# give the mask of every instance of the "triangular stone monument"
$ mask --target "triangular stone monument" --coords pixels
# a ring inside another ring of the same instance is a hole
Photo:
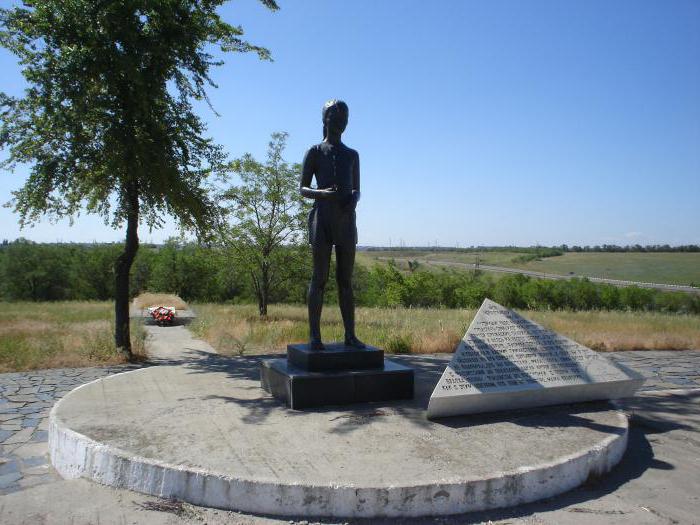
[[[643,377],[635,372],[612,362],[585,346],[545,328],[486,298],[434,390],[429,401],[427,417],[431,418],[587,401],[621,398],[631,396],[644,382]]]

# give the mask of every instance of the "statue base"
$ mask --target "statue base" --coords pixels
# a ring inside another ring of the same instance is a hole
[[[293,344],[287,346],[287,358],[290,364],[298,368],[312,372],[341,370],[377,369],[382,367],[384,363],[384,354],[383,350],[368,345],[364,348],[360,349],[340,343],[325,344],[325,350],[312,350],[309,344]]]
[[[364,349],[348,347],[341,343],[327,344],[325,350],[311,350],[308,345],[288,345],[288,359],[283,358],[264,360],[260,366],[262,388],[293,409],[315,408],[324,406],[407,399],[412,399],[414,394],[414,376],[413,369],[384,358],[382,350],[369,346]]]

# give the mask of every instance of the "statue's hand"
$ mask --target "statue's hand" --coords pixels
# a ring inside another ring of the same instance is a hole
[[[332,199],[337,197],[338,195],[338,190],[336,185],[333,185],[333,186],[319,190],[323,194],[323,198],[326,199]]]
[[[337,194],[337,187],[333,186],[329,188],[322,189],[318,188],[313,188],[306,186],[301,186],[300,190],[301,196],[312,199],[323,199],[323,200],[336,198]]]
[[[356,207],[359,200],[359,195],[360,197],[359,191],[353,189],[352,193],[346,196],[343,203],[343,209],[346,211],[354,211]]]

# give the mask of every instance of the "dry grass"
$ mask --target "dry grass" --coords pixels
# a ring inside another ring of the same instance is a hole
[[[113,339],[112,302],[64,302],[60,303],[0,303],[0,372],[18,371],[49,368],[96,366],[124,363],[124,358],[116,352]],[[137,359],[145,357],[145,333],[140,323],[132,323],[132,349]]]
[[[64,303],[0,303],[0,372],[17,371],[45,368],[91,366],[122,363],[124,359],[115,351],[112,334],[112,304],[108,302],[68,302]],[[700,317],[657,313],[600,312],[549,312],[527,311],[525,316],[588,346],[602,351],[658,349],[673,350],[700,349]],[[196,306],[199,316],[190,328],[224,354],[246,354],[283,352],[289,343],[306,341],[307,337],[307,315],[305,306],[272,305],[267,319],[260,319],[255,305],[222,305],[204,304]],[[474,316],[474,310],[358,308],[356,314],[358,336],[368,343],[383,348],[391,353],[425,353],[452,352]],[[324,340],[343,340],[342,322],[337,306],[328,305],[323,312]],[[136,354],[145,357],[145,333],[140,323],[132,323],[132,345]]]
[[[602,351],[659,349],[667,350],[700,349],[700,317],[654,313],[601,312],[549,312],[525,311],[525,316],[547,327],[570,337],[589,347]],[[289,343],[307,341],[306,307],[274,304],[267,319],[260,319],[254,306],[197,305],[199,317],[190,328],[200,337],[204,338],[222,353],[233,354],[283,352]],[[425,353],[452,352],[464,334],[475,313],[475,310],[357,308],[356,321],[358,336],[364,341],[394,353]],[[342,323],[337,306],[326,306],[323,316],[323,340],[342,340],[343,334]]]
[[[133,300],[133,307],[140,310],[141,309],[153,306],[171,306],[179,310],[188,309],[187,303],[175,294],[153,293],[145,293],[140,295]]]
[[[656,313],[589,311],[591,312],[524,312],[524,315],[548,328],[561,333],[591,348],[601,351],[646,350],[675,350],[700,349],[700,316]]]
[[[271,305],[267,319],[262,319],[258,316],[256,307],[252,305],[238,305],[232,306],[205,304],[197,306],[198,318],[190,327],[196,334],[209,342],[222,353],[232,354],[281,352],[285,350],[287,344],[306,341],[308,332],[306,308],[302,306],[284,305]],[[460,339],[474,312],[466,310],[430,310],[357,308],[356,321],[358,337],[368,343],[395,353],[429,353],[451,351]],[[328,306],[323,313],[323,334],[325,340],[342,340],[344,333],[341,319],[337,306]]]

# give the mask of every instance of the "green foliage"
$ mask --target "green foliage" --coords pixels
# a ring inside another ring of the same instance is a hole
[[[404,280],[404,287],[401,294],[403,304],[420,307],[426,307],[443,303],[442,290],[440,281],[436,279],[428,272],[422,272],[416,271],[410,273]]]
[[[191,101],[206,99],[205,87],[214,85],[209,76],[210,67],[222,64],[210,54],[211,45],[225,52],[256,52],[260,58],[269,59],[269,51],[242,41],[242,29],[223,22],[215,11],[225,0],[200,1],[196,0],[128,0],[117,2],[100,2],[93,0],[43,0],[0,11],[0,44],[19,58],[28,87],[22,99],[0,94],[0,147],[7,147],[10,155],[1,165],[8,169],[25,162],[31,165],[30,175],[22,188],[14,193],[14,205],[23,223],[35,221],[44,213],[74,216],[84,205],[88,212],[99,214],[117,226],[133,211],[136,198],[141,218],[151,225],[162,225],[166,213],[177,218],[183,226],[206,230],[217,215],[218,208],[204,184],[207,176],[223,168],[224,155],[222,148],[203,136],[206,126],[193,111]],[[275,10],[276,4],[269,0],[263,3]]]
[[[147,284],[147,290],[153,292],[174,293],[187,301],[197,300],[211,302],[223,301],[234,296],[242,287],[241,282],[236,280],[237,275],[228,264],[228,258],[226,252],[219,248],[212,248],[194,244],[179,245],[175,240],[171,239],[163,246],[159,248],[156,255],[152,257],[152,263]]]
[[[474,308],[478,308],[482,303],[485,298],[490,297],[493,287],[493,283],[488,277],[476,276],[463,280],[455,290],[454,298],[454,302],[450,307]]]
[[[418,269],[420,265],[419,261],[415,260],[409,260],[408,263],[409,271],[413,272],[417,270]]]
[[[158,253],[156,249],[148,246],[142,246],[138,252],[130,270],[130,292],[133,297],[147,290],[152,277],[152,270],[155,265]]]
[[[385,347],[387,352],[395,354],[407,354],[411,352],[413,341],[410,333],[394,333],[387,336]]]
[[[231,222],[230,226],[221,228],[221,240],[229,249],[233,264],[242,272],[248,276],[258,302],[260,315],[267,315],[267,304],[278,294],[286,284],[296,279],[306,278],[308,274],[309,255],[304,246],[308,205],[302,200],[298,188],[298,179],[301,169],[298,164],[290,165],[283,159],[287,133],[273,133],[268,146],[267,161],[263,164],[247,154],[231,163],[231,169],[241,182],[230,187],[221,197],[228,203],[228,217]]]
[[[612,310],[620,309],[622,302],[621,304],[620,288],[614,286],[609,284],[603,284],[598,287],[599,291],[600,305],[601,309]]]
[[[700,314],[700,295],[592,283],[586,279],[548,280],[519,275],[509,275],[495,281],[486,273],[450,271],[401,271],[395,264],[367,266],[356,265],[353,282],[356,301],[359,306],[395,307],[476,308],[488,297],[506,306],[542,310],[624,310]],[[117,244],[75,245],[38,244],[20,240],[0,246],[0,300],[20,301],[97,300],[114,293],[112,265],[122,246]],[[250,303],[259,301],[247,268],[241,265],[230,247],[182,244],[173,239],[160,246],[143,246],[131,270],[131,289],[134,295],[144,291],[176,293],[188,301]],[[285,284],[273,290],[270,296],[270,303],[304,303],[310,270],[307,266],[289,275]],[[306,246],[281,246],[280,250],[293,253],[279,256],[279,261],[298,258],[299,264],[308,264],[309,256]],[[335,303],[333,264],[326,298]]]
[[[630,286],[622,289],[620,293],[621,302],[629,308],[633,310],[652,310],[654,305],[654,293],[652,290],[640,288],[636,286]]]
[[[100,216],[115,227],[127,222],[125,247],[115,266],[115,339],[118,350],[131,358],[128,309],[130,270],[138,250],[138,225],[142,222],[159,228],[171,216],[184,228],[205,235],[214,230],[222,212],[209,185],[210,176],[224,172],[226,156],[222,147],[205,136],[206,126],[193,109],[193,101],[207,100],[206,87],[215,86],[210,76],[210,68],[224,63],[211,54],[212,48],[225,52],[256,52],[261,59],[270,59],[268,51],[242,40],[242,29],[224,22],[216,11],[226,0],[127,0],[107,2],[94,0],[27,0],[20,6],[0,10],[0,44],[18,57],[28,87],[20,99],[0,93],[0,148],[8,150],[8,157],[0,163],[0,168],[12,169],[23,163],[31,167],[24,186],[13,192],[12,204],[23,225],[37,221],[43,214],[73,217],[83,209]],[[277,9],[274,0],[262,0],[268,8]],[[101,283],[91,283],[100,287],[99,294],[110,293]]]
[[[68,282],[75,281],[75,268],[70,266],[70,260],[64,255],[69,255],[65,249],[60,250],[60,254],[48,246],[38,245],[21,239],[8,245],[4,250],[3,264],[1,270],[3,295],[14,300],[60,300],[72,298],[71,291],[68,287]]]
[[[527,282],[528,278],[520,274],[517,274],[512,276],[508,276],[498,281],[495,285],[493,291],[493,300],[503,305],[514,307],[524,308],[526,305],[521,289]]]
[[[556,284],[554,281],[540,280],[533,280],[531,279],[522,284],[520,291],[522,295],[522,299],[528,308],[533,309],[542,309],[550,307],[557,299],[556,290]]]
[[[395,265],[391,263],[385,266],[382,265],[374,266],[367,276],[368,280],[368,284],[364,293],[360,297],[356,297],[356,303],[377,306],[388,306],[390,307],[402,305],[402,291],[404,287],[404,275],[397,269]],[[357,275],[355,275],[353,280],[357,282]]]
[[[563,250],[555,247],[551,248],[538,246],[533,248],[527,248],[521,249],[527,251],[522,255],[520,255],[512,259],[512,262],[517,263],[526,263],[532,261],[539,260],[543,258],[559,256],[564,254]]]
[[[81,288],[77,293],[81,299],[107,300],[113,298],[115,294],[114,266],[117,258],[122,250],[122,246],[114,244],[110,245],[94,245],[86,250],[74,249],[76,261],[76,270],[78,274],[79,284]]]

